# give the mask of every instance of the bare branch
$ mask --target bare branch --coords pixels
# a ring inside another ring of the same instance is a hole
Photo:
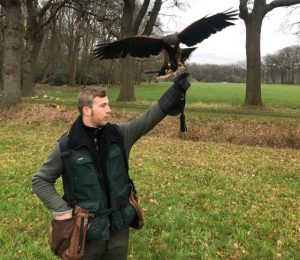
[[[249,14],[247,5],[248,1],[246,0],[240,0],[239,11],[240,9],[240,15],[239,13],[240,18],[246,21],[248,18]]]
[[[152,31],[154,25],[158,15],[161,8],[162,2],[161,0],[156,0],[150,14],[149,20],[148,20],[143,33],[145,35],[150,35]]]
[[[300,4],[300,0],[275,0],[270,3],[266,5],[266,12],[269,12],[275,8],[280,7],[284,7],[293,5]]]
[[[134,22],[133,27],[133,34],[137,34],[139,29],[140,24],[141,24],[144,17],[148,9],[150,2],[150,0],[145,0],[143,3],[143,4]]]
[[[65,6],[66,2],[68,2],[68,0],[64,1],[63,1],[59,4],[52,5],[52,7],[50,6],[47,8],[52,8],[54,9],[49,18],[42,24],[41,25],[41,29],[45,27],[50,23],[51,23],[60,9]],[[40,15],[38,16],[42,17],[40,12]],[[45,12],[46,9],[44,9],[44,12]],[[47,3],[51,2],[53,1],[50,1]],[[44,14],[46,13],[42,13]]]
[[[43,17],[48,9],[52,7],[53,6],[52,1],[53,3],[53,0],[49,0],[41,9],[39,13],[39,17]]]

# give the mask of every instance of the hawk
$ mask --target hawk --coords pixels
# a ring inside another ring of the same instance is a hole
[[[220,31],[229,26],[234,25],[232,21],[236,20],[238,14],[237,10],[229,10],[210,16],[206,16],[194,22],[180,32],[175,33],[161,37],[140,35],[132,36],[109,43],[101,43],[96,45],[92,53],[97,58],[101,60],[106,59],[111,59],[124,58],[128,56],[142,58],[148,58],[152,55],[157,55],[163,52],[164,62],[159,72],[158,76],[162,76],[171,73],[176,72],[179,67],[185,65],[185,61],[196,47],[184,49],[179,48],[180,43],[187,45],[189,47],[196,45],[219,31]]]

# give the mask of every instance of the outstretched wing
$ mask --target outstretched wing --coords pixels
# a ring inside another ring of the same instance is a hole
[[[178,39],[179,37],[180,42],[185,44],[188,46],[192,46],[208,38],[212,34],[214,34],[219,31],[231,25],[235,25],[230,21],[236,20],[238,14],[236,9],[231,11],[226,11],[222,13],[219,13],[209,17],[205,17],[193,23],[186,28],[178,34]]]
[[[94,56],[100,59],[105,59],[124,58],[128,56],[134,57],[147,58],[153,55],[158,55],[161,51],[163,47],[163,43],[162,39],[153,37],[145,36],[133,36],[124,39],[109,43],[102,43],[97,45],[92,52]]]

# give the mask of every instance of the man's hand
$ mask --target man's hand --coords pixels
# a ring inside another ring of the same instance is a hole
[[[190,85],[189,81],[188,80],[189,73],[185,72],[185,73],[180,74],[175,77],[173,85],[165,92],[159,100],[158,102],[163,112],[168,115],[174,116],[180,114],[183,110],[185,103],[185,98],[184,96]]]
[[[189,74],[190,73],[187,72],[180,74],[175,77],[174,82],[174,87],[178,89],[186,91],[190,86],[190,84],[188,80]]]
[[[54,213],[54,219],[59,220],[64,220],[68,219],[72,217],[72,210],[68,210],[70,211],[66,211],[66,213],[60,214]]]

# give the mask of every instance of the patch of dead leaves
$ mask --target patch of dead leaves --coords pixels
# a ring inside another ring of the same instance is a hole
[[[253,119],[242,119],[228,120],[216,119],[209,122],[204,122],[200,119],[192,123],[187,122],[188,131],[184,133],[179,133],[179,121],[178,117],[167,117],[156,127],[149,134],[161,137],[157,140],[162,140],[166,137],[177,138],[181,138],[186,140],[212,142],[219,143],[229,143],[253,146],[284,148],[289,148],[300,149],[300,124],[295,123],[291,124],[282,124],[271,122],[263,122]],[[78,115],[77,109],[68,107],[63,105],[51,104],[23,104],[14,111],[4,112],[0,113],[0,123],[25,124],[42,125],[61,124],[65,123],[70,124],[75,120]],[[111,118],[111,123],[124,123],[130,121],[140,115],[141,113],[124,111],[113,111]]]

